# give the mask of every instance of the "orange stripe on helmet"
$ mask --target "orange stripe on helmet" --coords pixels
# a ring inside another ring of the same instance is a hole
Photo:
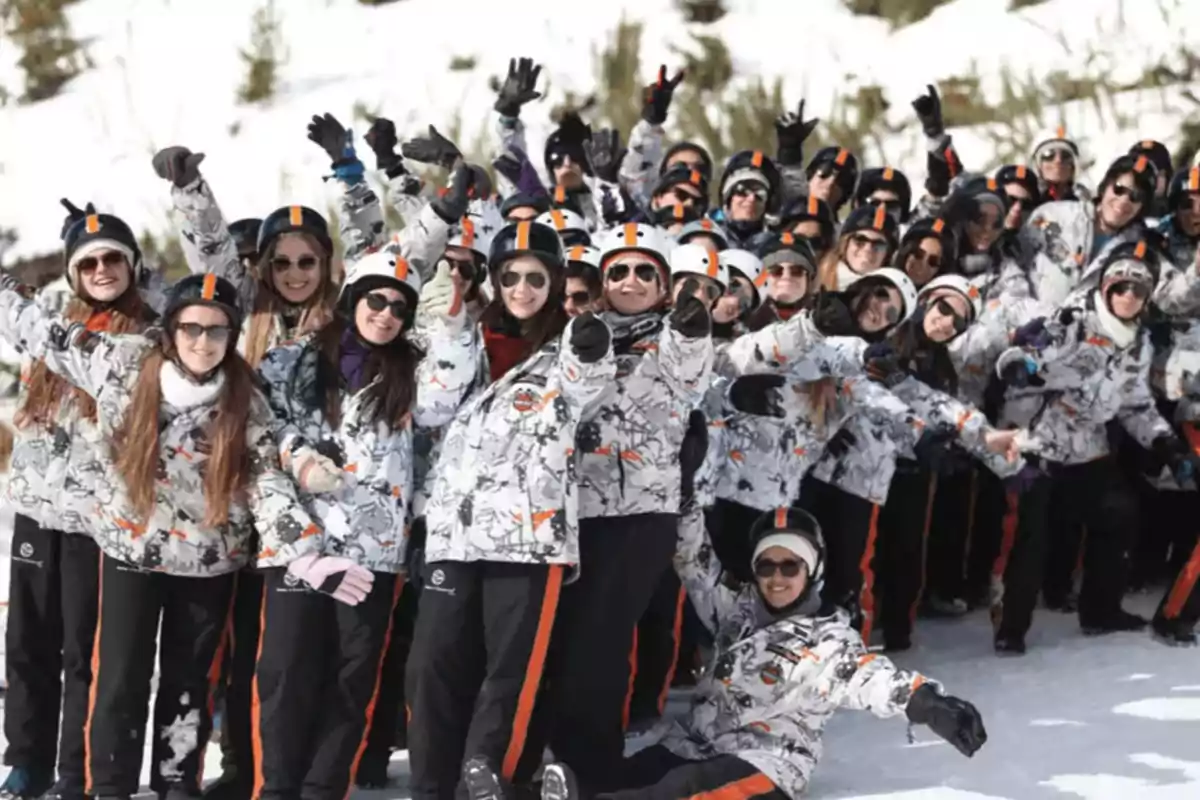
[[[557,203],[562,203],[566,202],[566,191],[564,187],[560,185],[555,188],[554,201]]]
[[[714,248],[708,248],[708,262],[706,274],[710,278],[715,279],[718,277],[719,265],[719,254]]]
[[[395,267],[394,274],[395,278],[401,281],[406,281],[410,268],[407,260],[400,256],[397,256],[395,262]]]
[[[1056,139],[1066,140],[1066,130],[1064,125],[1059,125],[1056,129]]]
[[[516,250],[528,250],[530,237],[531,223],[527,221],[518,222],[516,234]]]
[[[751,165],[755,168],[761,168],[763,161],[763,153],[760,151],[754,151],[751,158]]]
[[[1135,248],[1134,253],[1135,258],[1140,260],[1145,258],[1147,250],[1147,245],[1145,241],[1139,241]]]
[[[568,255],[568,260],[575,261],[579,261],[583,259],[585,249],[583,245],[576,245],[571,248]]]
[[[204,277],[201,289],[201,299],[207,301],[212,301],[215,296],[217,284],[217,276],[212,273],[207,273]]]
[[[1016,178],[1021,181],[1025,180],[1027,173],[1027,168],[1023,165],[1018,165],[1016,168]]]
[[[557,230],[561,231],[565,229],[567,225],[565,217],[559,209],[552,209],[550,212],[551,217]]]
[[[818,200],[815,196],[811,196],[808,198],[807,209],[807,213],[810,215],[817,216],[819,209]]]
[[[885,181],[892,181],[894,178],[894,169],[890,167],[885,167],[882,174],[882,179]]]
[[[762,270],[758,275],[753,282],[755,286],[761,288],[766,284],[768,276],[766,270]]]
[[[637,247],[639,243],[638,232],[636,223],[626,223],[623,230],[624,242],[627,247]]]
[[[780,234],[780,241],[784,244],[790,246],[794,244],[794,237],[792,233],[785,231]]]
[[[715,227],[713,221],[707,218],[702,218],[700,221],[701,228],[707,231],[712,231]]]
[[[998,191],[998,187],[997,183],[994,178],[987,178],[987,189],[992,192]]]
[[[1188,182],[1190,191],[1200,191],[1200,166],[1191,167],[1189,174],[1189,180]]]
[[[884,227],[887,216],[886,206],[881,204],[877,206],[872,225],[875,230],[882,231]]]
[[[475,228],[474,224],[468,217],[464,217],[461,222],[462,235],[461,236],[462,247],[469,248],[473,247],[475,240]]]
[[[289,222],[291,226],[298,227],[302,226],[303,222],[303,210],[301,206],[296,205],[289,208]]]
[[[932,227],[932,231],[937,234],[941,234],[945,227],[945,223],[943,219],[938,218],[933,221]]]
[[[689,182],[694,185],[699,186],[702,180],[702,177],[699,171],[692,169],[689,174]]]
[[[86,217],[85,226],[86,233],[91,234],[97,233],[100,229],[100,222],[97,214],[91,214]]]
[[[840,148],[834,160],[834,163],[839,166],[844,166],[850,154],[848,150],[844,148]]]
[[[683,206],[678,204],[674,206],[674,216],[675,220],[683,220],[685,216],[685,210]]]
[[[1136,161],[1134,167],[1134,171],[1138,173],[1144,172],[1148,165],[1148,159],[1144,156],[1139,156]]]
[[[785,529],[787,526],[787,521],[788,509],[784,507],[776,508],[775,514],[774,525],[775,529]]]

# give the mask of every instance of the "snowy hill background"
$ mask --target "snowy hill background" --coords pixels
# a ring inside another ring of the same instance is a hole
[[[60,222],[59,197],[92,201],[127,218],[136,228],[160,234],[170,231],[168,191],[148,166],[159,147],[182,143],[209,155],[203,167],[230,218],[262,215],[287,202],[328,209],[325,156],[304,137],[310,115],[328,111],[365,132],[365,113],[382,113],[411,135],[430,123],[458,133],[460,146],[477,156],[491,155],[492,92],[487,78],[504,74],[509,56],[528,55],[541,62],[549,97],[523,113],[536,163],[554,104],[595,91],[600,57],[621,20],[642,24],[639,83],[648,81],[659,63],[682,65],[682,53],[702,53],[695,36],[719,38],[729,51],[735,76],[722,95],[728,99],[759,79],[769,88],[779,78],[786,107],[806,97],[808,113],[831,121],[836,112],[853,120],[863,109],[846,101],[864,100],[881,112],[864,144],[865,162],[899,165],[918,183],[924,174],[923,145],[908,102],[931,81],[957,81],[964,104],[1013,104],[1004,91],[1045,84],[1055,96],[1083,98],[997,125],[951,129],[967,167],[993,166],[1037,131],[1063,124],[1083,145],[1092,180],[1108,160],[1140,137],[1155,137],[1178,149],[1187,124],[1200,122],[1200,62],[1187,48],[1200,40],[1200,0],[1047,0],[1010,12],[1010,0],[953,0],[917,23],[894,30],[885,20],[851,14],[841,0],[725,0],[728,14],[712,25],[686,24],[674,0],[573,0],[551,4],[533,0],[408,0],[375,7],[348,0],[275,0],[285,54],[276,95],[265,106],[240,106],[235,95],[247,72],[238,52],[249,44],[254,4],[239,0],[83,0],[67,8],[73,35],[86,41],[93,66],[49,101],[0,108],[0,228],[14,229],[19,238],[6,260],[55,251]],[[0,45],[0,85],[20,88],[16,49]],[[1112,94],[1115,87],[1171,85]]]

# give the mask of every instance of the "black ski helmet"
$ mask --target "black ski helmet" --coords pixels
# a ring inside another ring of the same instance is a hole
[[[806,598],[820,593],[823,583],[825,563],[825,547],[820,524],[809,512],[797,507],[781,507],[761,514],[750,529],[749,538],[752,550],[751,569],[756,565],[763,551],[773,546],[783,547],[793,553],[808,566],[808,580],[804,592],[786,609],[776,609],[782,611],[797,608]]]
[[[843,204],[852,199],[859,179],[859,161],[852,152],[845,148],[834,146],[827,146],[816,152],[806,168],[806,176],[809,180],[820,171],[827,170],[836,174],[836,185],[841,189],[841,197],[833,209],[835,213]]]
[[[907,222],[911,212],[912,196],[911,184],[904,173],[892,167],[870,168],[863,172],[855,194],[855,208],[868,204],[870,196],[875,192],[881,190],[894,192],[898,197],[901,212],[899,222]]]
[[[315,238],[326,251],[327,256],[333,257],[333,245],[326,219],[313,209],[298,205],[280,207],[262,221],[257,238],[257,252],[261,254],[266,253],[275,240],[285,233],[305,233]]]
[[[78,263],[92,252],[100,249],[115,250],[124,254],[131,267],[131,286],[140,284],[144,267],[141,251],[136,238],[130,227],[116,215],[98,213],[90,202],[85,208],[82,215],[66,226],[63,235],[66,276],[71,289],[78,292]]]
[[[179,313],[188,306],[199,305],[210,306],[222,310],[228,316],[231,330],[227,353],[235,350],[242,323],[242,316],[236,289],[230,282],[212,273],[188,275],[172,285],[168,291],[162,318],[163,323],[167,331],[173,335]]]
[[[518,256],[531,255],[539,259],[553,275],[561,271],[564,265],[564,254],[562,242],[557,232],[553,228],[540,223],[527,221],[507,225],[498,232],[492,240],[488,262],[490,272],[497,280],[504,263]]]

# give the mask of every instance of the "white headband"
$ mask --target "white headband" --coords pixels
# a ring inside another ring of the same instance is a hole
[[[817,550],[809,539],[796,533],[781,531],[764,537],[756,544],[751,562],[752,565],[757,562],[762,553],[772,547],[781,547],[793,553],[808,566],[808,573],[811,578],[816,570],[819,557]]]

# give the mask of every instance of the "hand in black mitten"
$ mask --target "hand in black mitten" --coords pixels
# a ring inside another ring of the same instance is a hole
[[[1047,348],[1051,343],[1051,337],[1046,328],[1046,318],[1039,317],[1018,327],[1014,333],[1011,342],[1013,346],[1039,351]]]
[[[841,428],[833,435],[825,445],[825,449],[832,455],[837,458],[843,458],[858,442],[857,437],[847,428]]]
[[[433,125],[429,125],[427,137],[417,137],[402,144],[401,150],[404,157],[422,163],[440,166],[450,169],[461,156],[461,151],[455,144],[440,134]]]
[[[942,158],[932,153],[927,153],[927,176],[924,184],[927,192],[931,197],[942,198],[949,194],[951,178],[951,170],[949,164]]]
[[[942,116],[941,103],[937,90],[933,85],[927,85],[927,93],[914,100],[912,105],[922,125],[923,131],[928,138],[939,138],[944,132],[944,125]]]
[[[782,375],[750,375],[740,377],[733,382],[729,391],[729,399],[732,406],[740,412],[757,416],[784,418],[782,387],[787,382]]]
[[[912,723],[926,725],[936,734],[951,744],[965,756],[972,757],[986,742],[988,737],[980,714],[973,704],[953,696],[939,694],[930,684],[922,684],[911,696],[906,708],[906,715]]]
[[[679,458],[681,477],[681,493],[682,505],[688,505],[694,496],[694,476],[707,455],[708,439],[707,421],[702,411],[693,410],[689,416],[688,424],[681,446]]]
[[[666,77],[667,66],[661,65],[656,81],[645,88],[642,115],[643,119],[653,125],[661,125],[665,122],[674,91],[684,77],[685,72],[681,70],[669,81]]]
[[[395,151],[399,144],[394,123],[390,120],[381,117],[374,120],[363,138],[376,156],[376,167],[387,172],[388,176],[393,178],[406,172],[402,158]]]
[[[199,176],[198,167],[205,157],[203,153],[192,153],[188,148],[180,146],[171,146],[158,151],[152,159],[152,166],[159,177],[170,181],[176,186],[182,188],[194,181]]]
[[[913,448],[916,459],[921,465],[934,472],[940,471],[942,463],[948,452],[950,447],[957,437],[957,431],[956,427],[947,423],[940,423],[936,425],[926,427]]]
[[[1185,441],[1174,435],[1160,435],[1154,439],[1150,447],[1152,474],[1157,474],[1163,467],[1167,467],[1179,485],[1192,485],[1197,476],[1197,457]]]
[[[432,208],[442,220],[450,224],[454,224],[466,214],[474,181],[474,172],[470,164],[459,163],[451,176],[450,185],[446,193],[441,195],[430,204]]]
[[[621,164],[628,150],[622,147],[620,133],[614,129],[606,128],[594,133],[589,141],[583,143],[584,151],[594,174],[599,178],[610,183],[616,183]]]
[[[523,105],[542,96],[535,89],[541,66],[535,64],[531,58],[510,59],[507,76],[498,93],[493,109],[502,115],[509,117],[517,117]]]
[[[348,136],[348,130],[331,114],[327,113],[323,115],[314,115],[308,126],[308,138],[322,148],[330,158],[331,163],[336,164],[344,159]]]
[[[900,382],[907,376],[899,356],[891,345],[886,341],[872,344],[864,350],[863,361],[868,377],[872,380],[890,386]]]
[[[86,210],[79,208],[66,198],[62,198],[60,202],[67,211],[67,215],[64,219],[62,227],[60,231],[60,239],[65,239],[67,233],[71,226],[80,220],[85,218],[89,213],[94,213],[94,208],[90,202]]]
[[[675,307],[670,316],[670,323],[673,329],[688,338],[697,338],[709,335],[711,331],[711,317],[707,303],[694,295],[700,290],[700,283],[694,279],[689,278],[684,281],[682,289],[675,301]]]
[[[777,141],[777,161],[780,166],[803,164],[803,143],[811,134],[820,121],[817,117],[805,122],[804,117],[805,100],[801,100],[796,112],[786,112],[776,119],[775,126]]]
[[[812,319],[817,329],[826,336],[848,336],[857,334],[857,325],[853,314],[841,294],[822,290],[816,301]]]
[[[611,342],[611,333],[607,325],[600,319],[590,312],[586,312],[574,320],[572,324],[572,332],[570,342],[572,349],[581,362],[590,364],[600,361],[609,350]]]

